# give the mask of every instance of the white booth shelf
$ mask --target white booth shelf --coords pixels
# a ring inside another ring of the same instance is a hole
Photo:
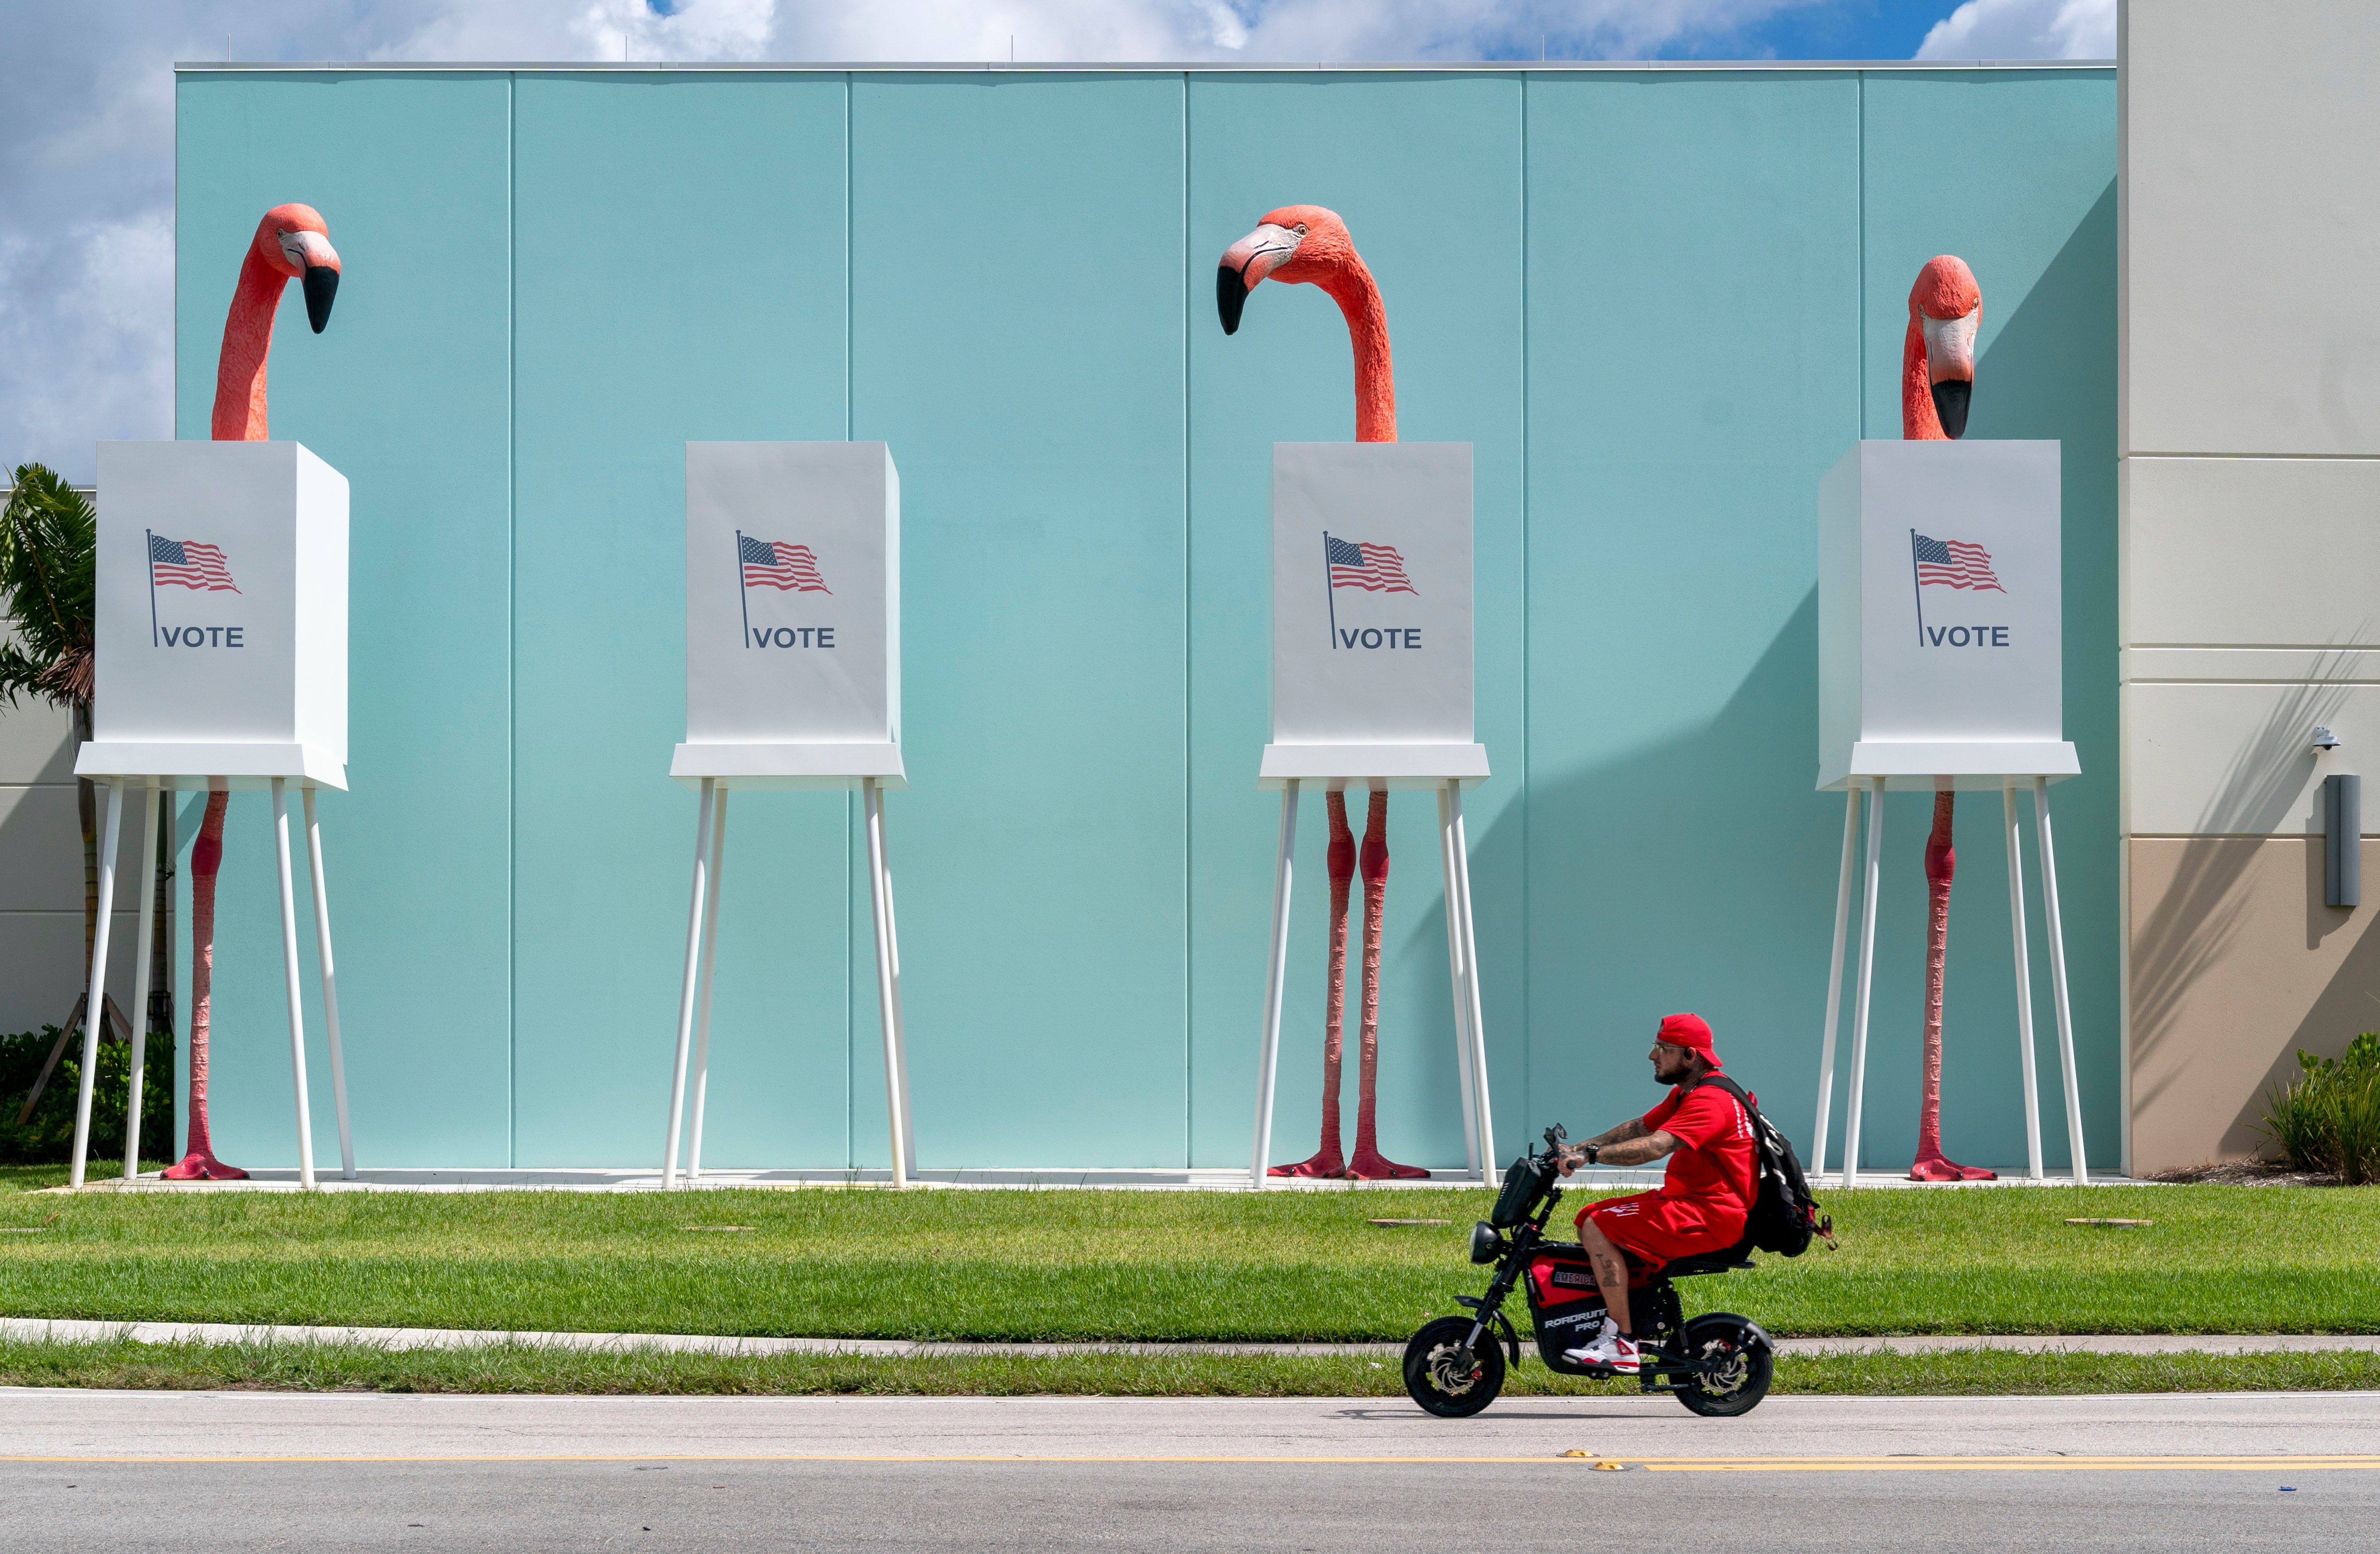
[[[908,787],[899,746],[888,743],[679,744],[674,749],[670,775],[690,786],[709,778],[720,786],[751,790],[857,790],[866,779],[887,790],[904,790]]]
[[[1889,791],[1935,791],[1947,784],[1958,791],[1998,791],[2012,783],[2022,786],[2035,774],[2056,782],[2079,774],[2079,757],[2070,742],[1980,741],[1876,741],[1856,743],[1850,749],[1845,771],[1819,783],[1820,791],[1843,791],[1863,787],[1881,777]]]
[[[1262,750],[1258,784],[1259,791],[1280,791],[1293,779],[1304,787],[1323,791],[1375,787],[1393,791],[1435,791],[1451,781],[1473,788],[1490,775],[1485,745],[1465,743],[1402,745],[1321,744],[1270,744]]]
[[[80,747],[75,775],[101,780],[117,776],[154,778],[158,786],[185,791],[265,791],[277,780],[286,780],[304,787],[346,789],[345,764],[326,749],[303,745],[254,742],[228,743],[139,743],[98,740]]]

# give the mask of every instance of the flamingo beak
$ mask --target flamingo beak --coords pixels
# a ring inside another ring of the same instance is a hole
[[[1925,346],[1930,390],[1937,419],[1947,437],[1955,440],[1962,436],[1969,417],[1974,366],[1974,345],[1981,313],[1978,308],[1957,319],[1944,320],[1924,317],[1921,323]]]
[[[1217,300],[1221,325],[1227,336],[1237,332],[1246,297],[1255,285],[1293,256],[1304,235],[1291,228],[1265,224],[1231,246],[1220,259],[1217,280]]]
[[[322,333],[331,314],[340,277],[340,260],[325,236],[309,231],[283,232],[280,239],[284,256],[300,270],[310,324],[315,334]]]

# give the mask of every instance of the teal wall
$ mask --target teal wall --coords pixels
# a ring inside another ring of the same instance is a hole
[[[2087,774],[2057,789],[2071,978],[2093,1161],[2119,1147],[2115,535],[2115,79],[2107,70],[1348,73],[187,73],[177,79],[177,430],[204,436],[224,308],[258,214],[293,198],[323,211],[346,272],[328,334],[285,308],[272,376],[274,434],[305,441],[353,483],[352,792],[322,798],[356,1135],[366,1165],[638,1165],[660,1158],[695,801],[663,774],[683,724],[683,443],[689,439],[885,439],[904,478],[905,736],[914,790],[889,800],[921,1165],[1231,1166],[1246,1159],[1278,804],[1253,785],[1267,723],[1269,444],[1352,433],[1348,343],[1335,307],[1311,287],[1263,286],[1230,339],[1212,314],[1214,258],[1272,206],[1310,200],[1344,214],[1388,301],[1405,438],[1475,443],[1478,724],[1498,774],[1468,805],[1500,1154],[1550,1120],[1595,1129],[1653,1099],[1642,1053],[1659,1013],[1699,1009],[1737,1072],[1807,1144],[1842,801],[1815,794],[1815,481],[1857,437],[1895,435],[1906,286],[1933,252],[1968,258],[1986,296],[1972,435],[2065,443],[2067,722]],[[868,915],[855,801],[836,795],[739,795],[731,807],[707,1162],[830,1166],[886,1160]],[[240,795],[226,840],[212,1089],[219,1148],[251,1166],[294,1159],[267,804]],[[1431,804],[1394,801],[1379,1080],[1383,1147],[1441,1166],[1463,1155]],[[2023,1155],[1998,804],[1963,799],[1949,996],[1946,1143],[1961,1159],[2004,1166]],[[1897,1167],[1914,1147],[1923,908],[1923,795],[1889,799],[1865,1160]],[[1321,807],[1305,811],[1275,1158],[1312,1148],[1324,942]],[[312,1018],[318,1158],[336,1158],[318,1015]],[[2057,1072],[2038,907],[2033,913],[2043,1075]],[[2052,1164],[2066,1156],[2054,1088],[2044,1096]]]

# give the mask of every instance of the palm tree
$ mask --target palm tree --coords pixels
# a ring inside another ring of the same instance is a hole
[[[0,615],[13,617],[13,634],[0,641],[0,707],[13,708],[20,696],[30,695],[70,711],[77,746],[91,738],[93,679],[95,514],[89,501],[47,467],[29,462],[12,471],[13,488],[0,512]],[[78,778],[78,804],[84,856],[84,988],[88,988],[96,930],[99,862],[95,790],[91,781]],[[24,1107],[23,1123],[31,1111],[71,1034],[79,1027],[86,1011],[79,997]],[[129,1038],[129,1025],[111,1000],[107,1003],[108,1023],[119,1038]]]

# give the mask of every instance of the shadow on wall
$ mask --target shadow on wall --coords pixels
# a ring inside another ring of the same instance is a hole
[[[1816,597],[1811,589],[1732,695],[1706,723],[1567,774],[1534,774],[1525,808],[1509,808],[1475,844],[1475,874],[1525,873],[1528,900],[1528,1050],[1523,1059],[1510,1033],[1489,1032],[1499,1088],[1531,1130],[1559,1118],[1583,1137],[1658,1099],[1642,1059],[1658,1014],[1691,1006],[1711,1019],[1731,1072],[1744,1074],[1797,1138],[1815,1099],[1810,1050],[1822,993],[1841,801],[1812,794],[1816,712]],[[1680,947],[1702,944],[1709,953],[1684,985],[1672,973]]]
[[[1643,1059],[1656,1016],[1690,1006],[1712,1020],[1730,1073],[1759,1093],[1765,1109],[1804,1149],[1816,1100],[1815,1072],[1843,814],[1840,796],[1816,794],[1816,590],[1812,587],[1706,722],[1637,745],[1564,771],[1531,770],[1525,812],[1511,808],[1474,842],[1476,878],[1525,880],[1526,972],[1483,943],[1483,971],[1500,981],[1524,976],[1525,1045],[1490,1013],[1490,1058],[1503,1136],[1560,1118],[1582,1136],[1656,1099]],[[2060,881],[2085,1116],[2094,1162],[2113,1161],[2118,1130],[2115,851],[2118,759],[2114,380],[2115,189],[2109,183],[1985,353],[1972,437],[2059,439],[2064,445],[2066,722],[2082,753],[2084,776],[2058,786]],[[1999,807],[1985,794],[1961,804],[1946,1042],[1945,1134],[1953,1153],[1982,1165],[2022,1162],[2024,1138]],[[1905,1163],[1915,1147],[1925,909],[1920,851],[1932,798],[1919,792],[1888,795],[1862,1156],[1869,1170]],[[2028,821],[2026,879],[2046,1164],[2059,1170],[2065,1150],[2038,876]],[[1803,526],[1815,562],[1815,468],[1803,491],[1781,490],[1775,522]],[[1851,986],[1846,977],[1831,1147],[1840,1149],[1849,1062]],[[1693,651],[1694,621],[1676,620],[1671,650]],[[1532,690],[1532,722],[1551,715],[1541,686]],[[1406,947],[1422,952],[1435,921],[1415,929]],[[1586,687],[1582,716],[1611,699]],[[1681,976],[1681,947],[1701,952]],[[1816,450],[1821,470],[1841,450]]]
[[[2185,1019],[2192,989],[2207,968],[2227,959],[2252,908],[2249,876],[2313,775],[2315,760],[2307,743],[2307,730],[2331,721],[2349,698],[2353,655],[2342,648],[2321,656],[2313,682],[2290,688],[2233,759],[2198,822],[2192,844],[2182,847],[2175,880],[2135,931],[2131,948],[2131,1026],[2137,1069],[2165,1076],[2136,1084],[2135,1107],[2152,1109],[2195,1077],[2186,1050],[2206,1036]],[[2362,1026],[2380,1026],[2380,1006],[2371,996],[2380,965],[2380,940],[2367,934],[2353,949],[2299,1026],[2295,1043],[2276,1057],[2265,1083],[2294,1074],[2296,1045],[2335,1054]],[[2307,950],[2317,950],[2327,934],[2349,924],[2350,913],[2323,905],[2323,849],[2307,844]],[[2229,1158],[2259,1148],[2264,1085],[2227,1124],[2212,1153]],[[2162,1062],[2177,1042],[2185,1050]]]
[[[2325,903],[2325,868],[2323,844],[2316,838],[2305,844],[2304,882],[2308,915],[2307,947],[2315,950],[2331,932],[2352,930],[2357,934],[2345,957],[2299,1024],[2249,1102],[2226,1132],[2224,1146],[2227,1152],[2267,1146],[2260,1129],[2265,1114],[2264,1098],[2272,1085],[2295,1079],[2301,1071],[2296,1054],[2301,1050],[2333,1059],[2342,1057],[2355,1035],[2380,1028],[2380,931],[2374,931],[2370,916],[2357,922],[2358,913],[2369,913],[2371,908],[2331,907]]]

